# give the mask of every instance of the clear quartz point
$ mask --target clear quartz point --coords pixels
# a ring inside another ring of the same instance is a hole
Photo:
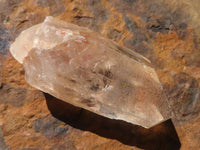
[[[12,54],[18,61],[24,64],[26,81],[32,86],[56,97],[64,101],[106,117],[113,119],[117,119],[122,120],[148,128],[149,128],[169,118],[170,109],[166,99],[163,93],[161,85],[155,71],[152,67],[149,60],[127,48],[120,46],[113,42],[86,28],[62,21],[49,16],[45,19],[43,23],[34,26],[22,32],[11,46],[10,50]]]

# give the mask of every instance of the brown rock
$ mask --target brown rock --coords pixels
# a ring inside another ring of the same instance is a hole
[[[168,1],[158,0],[144,1],[146,0],[102,0],[98,1],[82,0],[64,0],[62,4],[62,0],[53,0],[52,2],[45,0],[47,3],[39,6],[36,0],[0,0],[0,23],[3,30],[7,28],[12,43],[19,33],[25,29],[43,21],[46,16],[54,12],[59,15],[58,18],[77,24],[81,26],[85,26],[115,40],[121,45],[128,47],[150,59],[155,68],[167,96],[170,96],[170,103],[175,104],[173,108],[177,113],[181,113],[178,120],[173,119],[173,123],[165,123],[148,130],[141,128],[126,125],[119,122],[115,124],[104,119],[97,115],[90,115],[80,108],[74,109],[72,105],[66,107],[66,103],[54,104],[55,100],[46,99],[51,102],[51,111],[54,110],[53,114],[71,127],[66,136],[47,138],[40,132],[35,132],[33,125],[34,121],[42,118],[50,113],[47,108],[45,99],[39,91],[32,91],[25,81],[23,73],[21,74],[22,65],[18,64],[9,54],[4,54],[0,53],[0,58],[1,82],[15,89],[21,87],[27,89],[27,102],[19,107],[14,107],[9,104],[0,104],[0,119],[3,124],[2,129],[5,141],[8,147],[14,149],[59,149],[63,148],[87,150],[93,149],[100,150],[104,149],[111,150],[134,150],[140,149],[157,150],[163,149],[170,150],[189,150],[187,149],[196,150],[200,149],[200,135],[199,126],[200,122],[199,111],[199,97],[195,106],[195,98],[191,95],[198,95],[200,80],[199,53],[199,27],[200,25],[199,0]],[[124,20],[125,16],[138,26],[136,28]],[[28,118],[26,114],[35,114],[33,118]],[[99,8],[98,13],[94,14],[96,8]],[[113,32],[113,29],[119,31],[120,34]],[[25,8],[26,8],[24,13],[18,13]],[[8,43],[0,43],[4,47]],[[178,137],[174,136],[177,131]],[[181,149],[180,147],[179,139],[181,143]],[[187,112],[186,116],[182,115]],[[65,109],[65,112],[60,111]],[[55,111],[58,111],[56,116]]]

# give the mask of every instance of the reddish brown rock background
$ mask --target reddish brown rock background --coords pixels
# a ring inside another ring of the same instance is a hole
[[[2,135],[0,131],[0,149],[25,150],[105,150],[136,150],[140,149],[155,150],[195,150],[200,149],[200,94],[200,41],[199,37],[200,31],[200,8],[200,2],[197,0],[171,0],[169,1],[159,0],[53,0],[0,0],[0,123]],[[9,46],[22,30],[38,23],[42,22],[47,15],[55,16],[61,19],[81,26],[85,26],[122,45],[126,46],[150,59],[155,68],[167,97],[174,111],[174,118],[150,129],[146,129],[120,121],[111,120],[70,105],[41,92],[29,86],[24,79],[24,73],[23,66],[18,63],[9,53]]]

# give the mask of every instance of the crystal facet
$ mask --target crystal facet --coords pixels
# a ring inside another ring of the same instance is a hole
[[[89,30],[89,29],[65,22],[52,17],[47,17],[43,23],[34,26],[22,32],[12,45],[10,50],[12,54],[18,61],[24,65],[26,78],[27,82],[32,86],[50,94],[60,99],[76,106],[81,107],[98,114],[113,119],[119,119],[148,128],[168,119],[169,106],[162,92],[162,88],[154,69],[152,68],[149,60],[144,57],[101,36],[96,33]]]

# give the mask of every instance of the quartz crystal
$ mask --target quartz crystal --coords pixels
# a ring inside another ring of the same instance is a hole
[[[121,46],[113,42],[86,28],[62,21],[49,16],[45,19],[43,23],[34,26],[22,32],[11,46],[10,50],[12,54],[18,61],[24,65],[26,81],[32,86],[76,106],[80,107],[109,118],[122,120],[148,128],[153,126],[169,118],[169,107],[166,99],[163,94],[161,85],[155,71],[152,67],[149,60],[127,48]]]

